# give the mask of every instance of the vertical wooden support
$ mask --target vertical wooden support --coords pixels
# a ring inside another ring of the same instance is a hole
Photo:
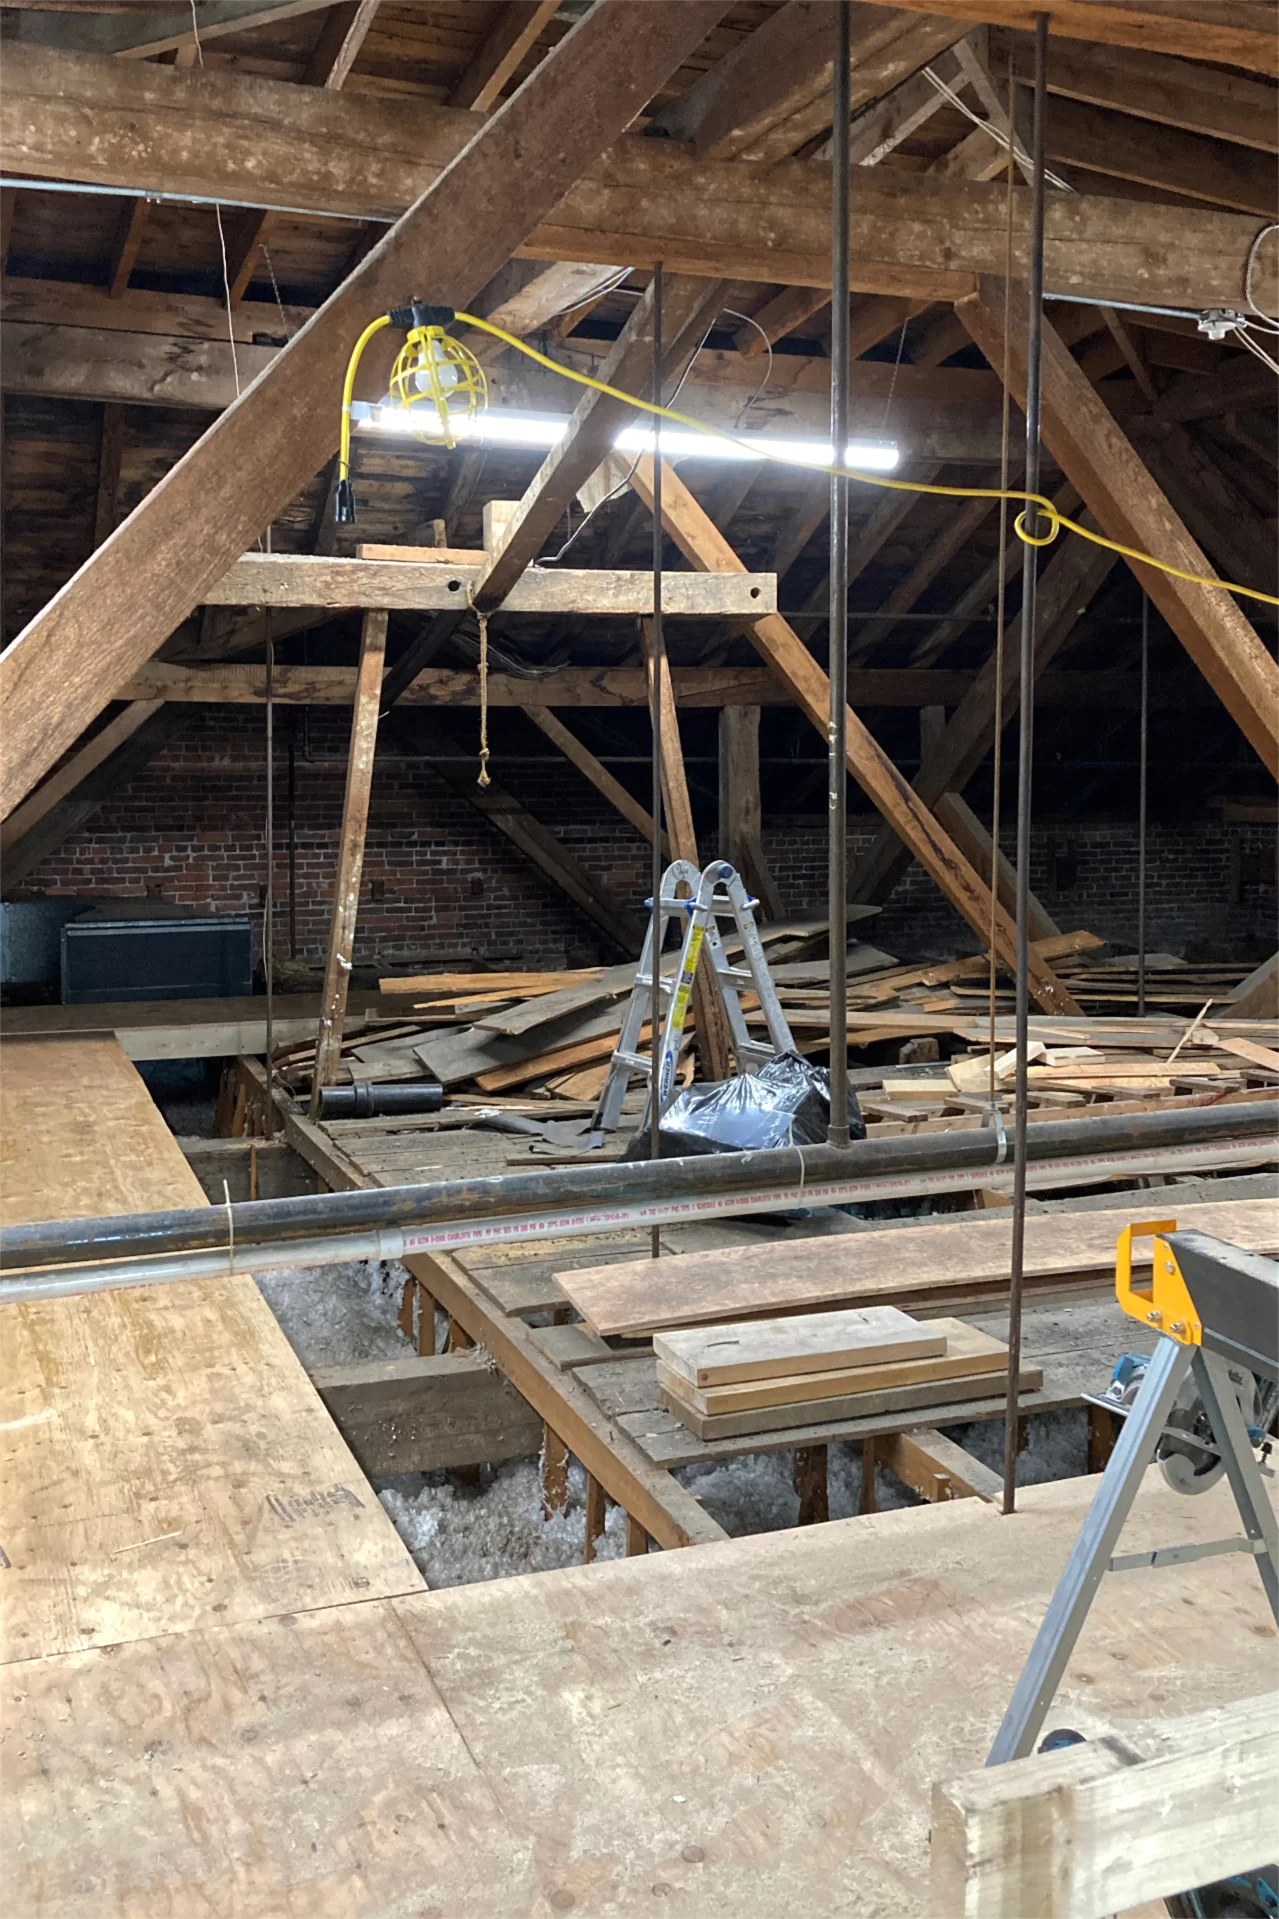
[[[401,1330],[414,1345],[418,1356],[435,1356],[435,1317],[436,1307],[434,1299],[416,1279],[410,1276],[406,1281],[401,1298],[398,1317]]]
[[[605,1533],[607,1511],[605,1488],[589,1471],[586,1480],[586,1502],[585,1527],[584,1563],[592,1563],[596,1555],[596,1540]]]
[[[829,1518],[828,1477],[828,1448],[824,1445],[796,1448],[794,1456],[794,1485],[800,1501],[798,1524],[802,1526],[826,1522]]]
[[[626,1556],[645,1556],[649,1550],[649,1536],[646,1530],[629,1512],[626,1517]]]
[[[869,1438],[862,1441],[862,1481],[859,1502],[859,1515],[877,1512],[876,1468],[877,1460],[875,1441]]]
[[[669,671],[661,679],[662,781],[668,836],[673,857],[700,866],[672,681]],[[697,1048],[705,1076],[716,1081],[728,1078],[731,1068],[731,1047],[726,1017],[716,988],[710,982],[708,969],[699,966],[694,982],[693,1009]],[[654,674],[651,622],[643,619],[641,626],[644,654],[651,692]]]
[[[340,1054],[348,992],[371,791],[388,620],[386,610],[370,610],[365,613],[355,697],[325,986],[317,1037],[310,1117],[318,1119],[321,1089],[334,1078]]]
[[[1091,1474],[1102,1473],[1105,1469],[1116,1441],[1117,1433],[1116,1416],[1107,1408],[1090,1403],[1088,1411],[1087,1472]]]
[[[458,1352],[472,1348],[476,1342],[458,1320],[450,1317],[448,1326],[447,1347],[448,1352]]]
[[[567,1504],[569,1475],[569,1457],[567,1445],[548,1425],[544,1425],[544,1432],[541,1459],[543,1514],[546,1519],[563,1510]]]
[[[725,706],[719,715],[719,849],[721,857],[731,861],[757,896],[768,918],[776,920],[782,917],[780,897],[763,854],[759,761],[760,708],[753,706]]]

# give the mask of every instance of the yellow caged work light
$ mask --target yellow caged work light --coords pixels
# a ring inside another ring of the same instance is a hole
[[[371,337],[390,325],[406,330],[406,340],[394,363],[389,382],[390,403],[409,413],[414,438],[451,449],[456,445],[455,424],[472,419],[487,406],[487,382],[483,368],[470,350],[446,331],[455,318],[454,309],[413,301],[376,318],[361,334],[351,354],[344,382],[336,512],[337,524],[354,524],[356,513],[350,470],[351,409],[354,384],[361,358]]]

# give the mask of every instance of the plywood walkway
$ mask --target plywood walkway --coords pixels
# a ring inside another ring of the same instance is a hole
[[[657,1556],[133,1642],[116,1653],[72,1653],[10,1669],[0,1700],[7,1765],[7,1908],[18,1919],[169,1919],[198,1911],[254,1919],[523,1919],[572,1912],[600,1919],[651,1916],[661,1900],[697,1919],[789,1919],[812,1914],[898,1919],[925,1910],[930,1782],[981,1763],[1096,1482],[1074,1481],[1029,1489],[1012,1519],[973,1499]],[[1271,1682],[1277,1641],[1254,1567],[1237,1557],[1107,1579],[1052,1718],[1092,1736],[1147,1716],[1174,1716],[1257,1693]],[[1151,1476],[1124,1539],[1134,1547],[1218,1536],[1233,1524],[1224,1489],[1188,1501]]]
[[[142,1288],[0,1308],[0,1662],[23,1661],[54,1653],[421,1589],[421,1578],[251,1278],[229,1278],[162,1288]],[[117,1040],[99,1037],[7,1041],[0,1050],[0,1217],[4,1224],[205,1204],[203,1191]]]

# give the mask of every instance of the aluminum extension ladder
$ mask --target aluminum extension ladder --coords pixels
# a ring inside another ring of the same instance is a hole
[[[651,899],[649,923],[629,1004],[590,1130],[594,1133],[616,1129],[630,1077],[641,1074],[649,1083],[649,1108],[652,1100],[652,1059],[639,1051],[642,1029],[651,1014],[654,965],[659,967],[666,934],[672,919],[685,922],[678,968],[659,982],[665,1013],[657,1055],[659,1111],[664,1113],[674,1096],[676,1072],[696,970],[704,948],[708,954],[727,1017],[738,1073],[748,1073],[782,1052],[794,1051],[794,1042],[776,994],[754,918],[755,904],[732,864],[715,860],[701,872],[689,861],[676,860],[662,874],[659,912],[654,916]],[[747,987],[756,993],[768,1027],[769,1042],[751,1038],[740,1002],[739,987]],[[743,965],[733,966],[726,957],[717,921],[732,916],[743,948]],[[676,896],[681,884],[689,888],[689,898]]]

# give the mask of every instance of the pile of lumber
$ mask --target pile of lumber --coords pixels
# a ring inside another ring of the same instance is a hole
[[[1007,1391],[1008,1349],[1002,1342],[954,1318],[919,1321],[892,1305],[696,1327],[657,1334],[653,1340],[662,1405],[702,1440],[779,1431],[813,1422],[883,1415],[995,1395]],[[1042,1386],[1042,1373],[1024,1368],[1018,1390],[1029,1391]]]

